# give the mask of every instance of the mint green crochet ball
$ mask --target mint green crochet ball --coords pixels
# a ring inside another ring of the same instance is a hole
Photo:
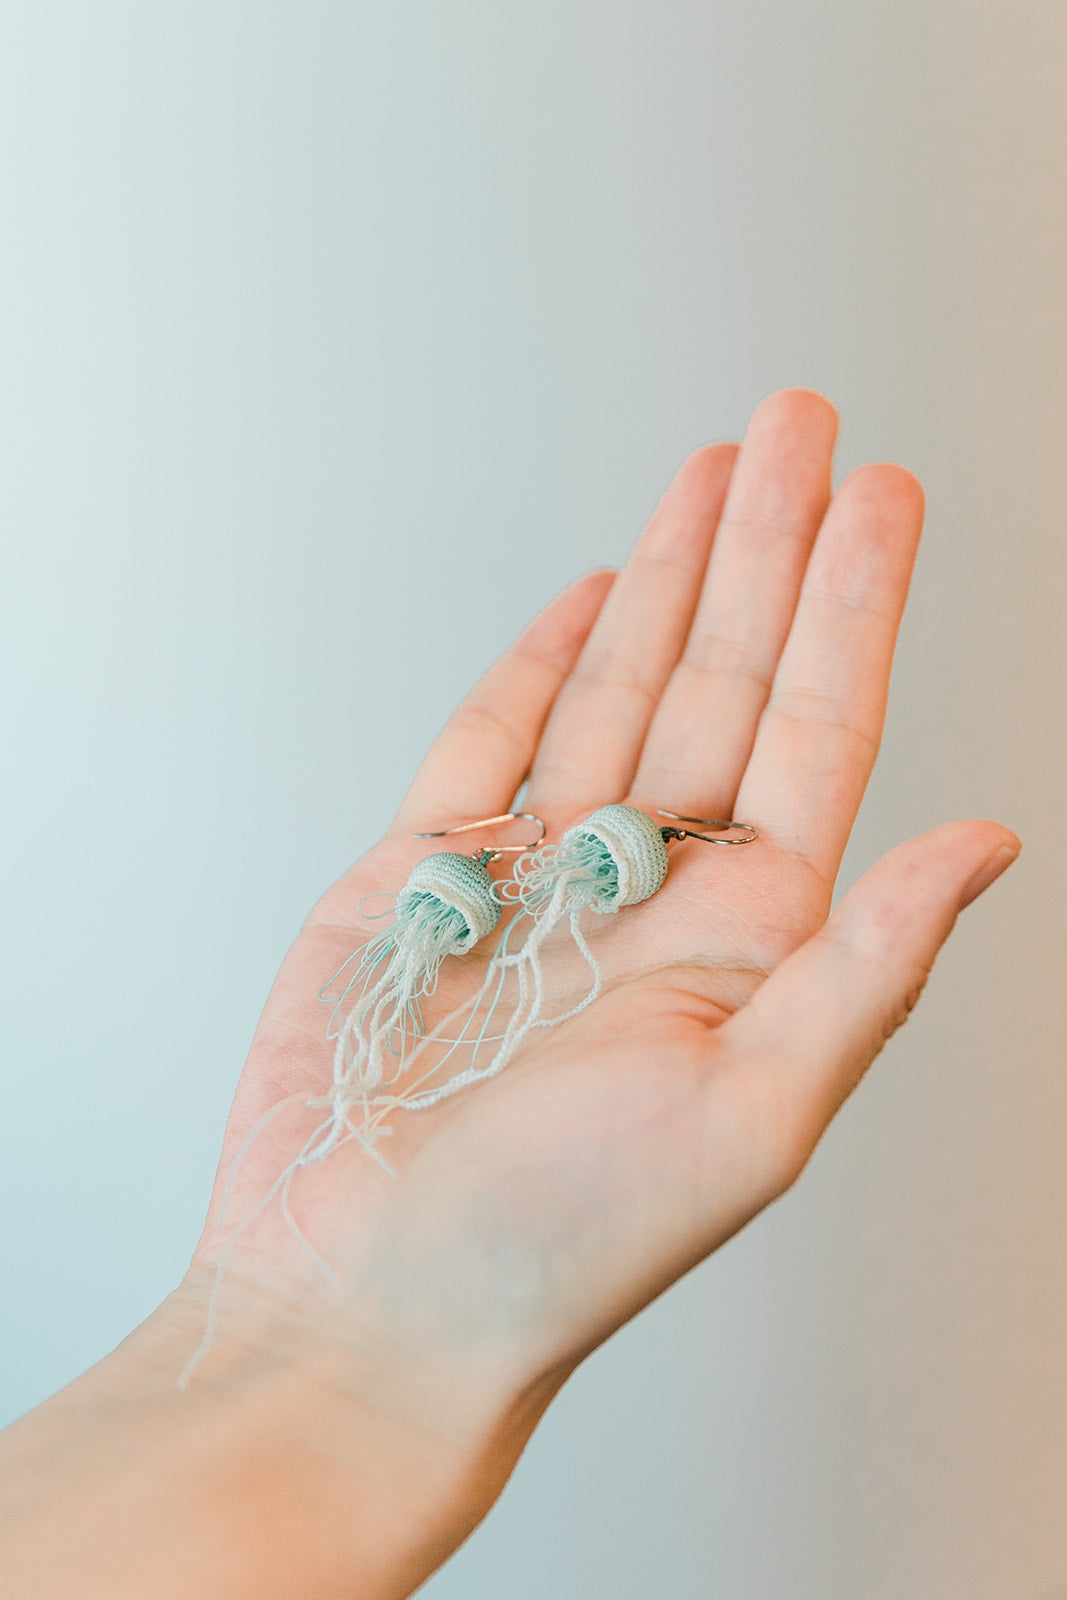
[[[397,900],[396,908],[398,923],[402,924],[407,916],[428,899],[437,901],[454,914],[455,936],[448,953],[464,954],[497,926],[502,913],[493,878],[487,867],[469,856],[451,852],[439,852],[429,856],[415,866]]]
[[[613,912],[624,906],[640,903],[655,893],[663,883],[668,869],[668,854],[659,825],[642,810],[622,804],[610,804],[599,809],[564,835],[564,844],[594,841],[600,846],[614,870],[605,880],[605,887],[592,902],[594,910],[603,913]]]

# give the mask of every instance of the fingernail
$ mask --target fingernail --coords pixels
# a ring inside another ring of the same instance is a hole
[[[988,860],[974,874],[961,893],[959,904],[960,911],[967,907],[983,893],[1014,861],[1019,853],[1019,846],[1005,844],[1000,846]]]

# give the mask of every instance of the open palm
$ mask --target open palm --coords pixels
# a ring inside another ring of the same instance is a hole
[[[832,887],[880,738],[894,642],[922,521],[922,492],[911,475],[893,465],[860,468],[831,494],[836,414],[820,395],[787,390],[759,406],[742,446],[711,445],[684,463],[621,574],[592,573],[557,598],[478,686],[434,745],[388,836],[321,900],[286,960],[266,1008],[234,1103],[212,1215],[189,1282],[206,1286],[222,1249],[217,1223],[226,1175],[241,1152],[226,1225],[248,1218],[323,1115],[305,1103],[327,1090],[331,1056],[318,989],[369,933],[356,905],[367,893],[395,893],[427,848],[412,833],[505,810],[528,777],[526,807],[546,819],[550,839],[607,801],[755,823],[761,837],[743,849],[672,843],[667,882],[647,903],[586,922],[606,979],[603,996],[567,1023],[533,1034],[502,1075],[426,1111],[393,1114],[388,1175],[353,1143],[297,1174],[288,1194],[291,1217],[331,1270],[315,1265],[273,1203],[232,1238],[225,1259],[232,1297],[255,1292],[294,1308],[325,1343],[359,1356],[385,1349],[425,1404],[425,1373],[443,1374],[466,1396],[537,1393],[530,1418],[580,1356],[789,1186],[832,1115],[913,1002],[959,908],[1013,858],[1018,842],[992,822],[953,823],[894,851],[829,916]],[[479,984],[487,957],[479,952],[450,961],[430,1023]],[[563,947],[549,953],[550,978],[561,1006],[581,988]],[[247,1134],[281,1101],[285,1108],[245,1147]]]

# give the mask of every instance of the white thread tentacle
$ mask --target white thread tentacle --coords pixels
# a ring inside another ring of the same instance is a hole
[[[545,848],[520,858],[512,882],[505,886],[504,897],[520,907],[520,916],[530,916],[534,922],[520,951],[510,955],[506,947],[514,922],[505,931],[489,969],[516,972],[518,997],[497,1050],[487,1066],[478,1067],[476,1051],[469,1065],[444,1083],[419,1093],[419,1083],[395,1096],[372,1096],[372,1104],[416,1110],[426,1109],[469,1086],[499,1075],[535,1027],[554,1027],[585,1010],[601,993],[601,970],[579,925],[582,910],[589,908],[600,914],[613,914],[624,906],[640,903],[658,890],[667,874],[668,856],[660,826],[643,811],[616,803],[602,808],[566,833],[558,846]],[[581,1000],[564,1012],[552,1017],[544,1017],[545,989],[542,950],[562,919],[567,918],[571,938],[592,973],[590,987]]]
[[[425,1035],[421,1002],[435,992],[442,964],[449,955],[463,955],[497,926],[502,911],[494,880],[482,860],[452,852],[438,852],[424,859],[413,870],[397,899],[394,925],[364,948],[355,970],[334,1005],[327,1034],[335,1040],[330,1101],[335,1115],[330,1130],[308,1159],[323,1160],[343,1136],[351,1108],[360,1101],[373,1102],[376,1092],[397,1082],[408,1069],[414,1042]]]

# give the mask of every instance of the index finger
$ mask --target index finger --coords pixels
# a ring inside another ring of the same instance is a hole
[[[591,572],[570,585],[535,618],[503,656],[494,664],[455,711],[429,751],[401,807],[393,827],[404,830],[492,815],[508,808],[530,768],[546,717],[571,671],[611,589],[615,574],[610,568]]]

